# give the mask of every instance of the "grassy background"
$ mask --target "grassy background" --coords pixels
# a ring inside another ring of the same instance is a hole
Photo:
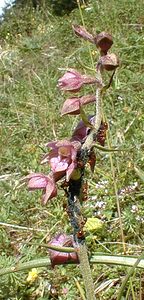
[[[83,69],[82,64],[92,67],[90,52],[91,50],[94,65],[98,57],[98,53],[94,46],[90,45],[74,36],[71,27],[73,23],[82,24],[79,9],[74,10],[69,16],[55,17],[48,9],[35,12],[27,7],[22,9],[13,8],[6,16],[0,28],[1,36],[0,63],[0,71],[1,99],[0,103],[1,129],[0,153],[1,157],[1,175],[0,179],[1,195],[0,203],[1,207],[0,222],[21,226],[25,226],[27,230],[0,225],[0,264],[4,266],[10,265],[15,261],[25,261],[47,255],[47,249],[41,245],[46,244],[55,233],[63,231],[71,233],[67,215],[63,210],[62,204],[64,197],[63,191],[59,189],[59,196],[44,207],[40,204],[41,193],[36,192],[31,194],[21,185],[20,178],[30,171],[42,171],[49,172],[47,168],[42,167],[39,163],[43,153],[42,146],[50,140],[70,137],[70,136],[80,117],[61,117],[59,112],[66,95],[62,95],[57,88],[57,80],[63,73],[60,68],[74,67],[83,72],[91,75],[95,72]],[[93,176],[88,172],[89,188],[89,200],[85,205],[85,216],[98,216],[104,220],[101,232],[89,232],[87,242],[92,253],[97,251],[114,254],[123,254],[114,185],[114,180],[117,191],[122,191],[118,199],[120,206],[126,244],[127,254],[139,254],[143,248],[144,229],[143,186],[134,169],[134,165],[142,169],[144,164],[143,143],[144,116],[143,111],[143,88],[144,82],[143,71],[144,67],[143,48],[143,33],[144,19],[142,9],[142,1],[131,0],[127,1],[104,0],[100,1],[90,1],[87,7],[81,8],[86,28],[94,34],[104,30],[112,34],[114,38],[114,45],[112,49],[120,58],[120,66],[111,89],[106,94],[103,105],[104,114],[109,124],[109,143],[115,147],[124,148],[128,151],[112,154],[113,169],[109,155],[98,151],[96,168]],[[28,272],[0,278],[0,299],[81,299],[75,282],[74,277],[82,284],[78,267],[68,266],[61,266],[51,270],[41,270],[37,280],[29,286],[26,281]],[[96,288],[101,285],[102,289],[97,295],[97,299],[116,299],[116,294],[127,271],[122,267],[93,266],[93,275]],[[144,295],[140,286],[144,286],[144,278],[142,272],[135,272],[134,276],[128,284],[123,299],[143,299]],[[112,287],[104,288],[104,283],[111,279],[118,279]],[[88,112],[93,114],[93,107],[89,105]],[[68,294],[64,296],[64,288],[68,288]],[[82,92],[85,94],[92,89],[87,88]],[[103,208],[100,207],[99,201],[103,201]]]

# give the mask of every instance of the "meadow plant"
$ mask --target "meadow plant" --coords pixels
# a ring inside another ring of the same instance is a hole
[[[59,234],[51,240],[50,244],[59,247],[73,247],[74,251],[71,253],[62,252],[51,249],[49,251],[52,266],[59,264],[64,264],[68,262],[79,263],[86,291],[86,297],[90,300],[95,299],[94,290],[94,286],[91,273],[85,238],[84,226],[87,221],[82,212],[83,202],[87,200],[87,183],[85,170],[88,163],[93,173],[96,161],[95,149],[104,147],[108,125],[104,121],[102,117],[102,97],[105,93],[106,89],[110,87],[115,71],[119,64],[117,56],[109,51],[113,43],[112,37],[109,33],[103,32],[95,36],[86,31],[85,27],[74,25],[73,30],[76,35],[96,45],[99,50],[100,54],[96,67],[96,75],[93,77],[80,73],[74,69],[68,69],[64,75],[58,81],[58,85],[59,89],[65,92],[77,93],[86,85],[91,84],[95,89],[95,94],[90,94],[82,96],[74,96],[65,100],[61,111],[61,115],[76,115],[80,114],[81,120],[70,137],[63,140],[54,141],[50,141],[45,145],[49,150],[44,156],[41,162],[43,164],[49,164],[51,170],[49,174],[32,173],[25,177],[29,190],[34,190],[41,189],[43,193],[42,199],[42,203],[45,204],[51,199],[57,196],[57,184],[61,180],[61,186],[65,193],[67,200],[67,206],[66,208],[73,231],[73,236],[69,236],[65,233]],[[83,108],[90,103],[94,104],[95,110],[92,116],[87,116]],[[106,71],[110,71],[110,77],[107,84],[104,83],[103,77]]]

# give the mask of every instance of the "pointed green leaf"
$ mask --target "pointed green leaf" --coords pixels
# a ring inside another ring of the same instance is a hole
[[[115,70],[114,70],[109,80],[108,84],[107,84],[104,86],[103,87],[101,91],[102,94],[106,92],[106,91],[111,85],[113,81],[114,73],[115,75]]]
[[[142,181],[144,182],[144,171],[139,168],[138,169],[135,165],[134,167],[135,171]]]
[[[86,114],[83,108],[82,107],[81,105],[80,107],[80,113],[83,123],[84,121],[85,126],[90,128],[93,129],[94,129],[94,126],[90,123]]]
[[[120,151],[118,152],[123,151],[127,151],[127,149],[122,149],[110,148],[106,148],[97,144],[95,144],[92,146],[104,152],[116,152]]]

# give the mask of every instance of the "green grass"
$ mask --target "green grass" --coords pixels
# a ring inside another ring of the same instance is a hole
[[[72,23],[82,24],[78,8],[68,16],[61,18],[55,17],[48,11],[34,13],[27,8],[22,10],[14,8],[0,27],[1,37],[0,70],[1,100],[0,104],[1,124],[1,143],[0,147],[1,161],[1,175],[0,179],[1,193],[1,203],[0,222],[27,227],[27,230],[0,225],[0,249],[1,255],[0,262],[1,266],[9,266],[15,261],[25,261],[47,256],[47,249],[41,246],[42,242],[46,244],[55,233],[62,231],[72,233],[67,216],[62,207],[64,196],[63,190],[59,189],[59,196],[44,207],[40,204],[41,193],[29,193],[19,180],[31,170],[49,172],[39,164],[43,151],[41,147],[50,140],[66,138],[70,136],[79,119],[78,117],[61,117],[59,112],[66,95],[62,95],[57,87],[57,80],[63,73],[59,68],[74,67],[83,72],[88,73],[79,62],[80,60],[85,65],[92,66],[87,43],[74,36],[71,27]],[[118,191],[136,183],[138,188],[132,188],[118,198],[120,207],[126,245],[126,254],[140,255],[143,248],[144,230],[143,232],[144,220],[143,199],[144,195],[143,184],[136,174],[134,166],[143,169],[144,165],[143,145],[143,126],[144,122],[143,105],[143,89],[144,83],[143,70],[144,66],[143,49],[143,34],[144,20],[142,8],[142,1],[131,0],[93,1],[82,11],[86,27],[90,32],[95,33],[105,30],[113,34],[114,40],[114,45],[112,49],[120,58],[120,65],[115,78],[113,86],[106,94],[103,105],[105,116],[109,123],[109,141],[112,146],[128,149],[125,151],[112,154],[113,168],[115,175],[115,184]],[[97,150],[97,162],[94,176],[88,173],[89,189],[89,201],[85,203],[85,214],[89,217],[98,215],[105,220],[101,232],[90,233],[86,239],[91,252],[104,252],[108,254],[122,254],[123,251],[112,171],[109,155]],[[82,284],[78,267],[72,266],[60,266],[53,270],[41,269],[38,279],[30,287],[26,282],[27,272],[0,278],[0,299],[69,299],[80,299],[80,295],[75,282],[74,277]],[[104,288],[96,295],[99,300],[115,299],[127,270],[121,267],[93,265],[93,276],[96,288],[111,279],[118,279],[112,287]],[[143,275],[138,270],[128,283],[122,299],[142,299],[142,293]],[[93,45],[89,45],[94,62],[98,61],[98,53]],[[105,205],[103,209],[98,208],[97,201],[104,201]],[[68,288],[69,292],[66,297],[63,293],[63,288]],[[93,106],[88,106],[89,113],[93,113]],[[84,93],[89,92],[91,88],[85,88]],[[136,205],[136,212],[131,208]],[[50,287],[56,292],[54,296]],[[102,184],[99,188],[96,184]],[[33,232],[28,228],[34,228]]]

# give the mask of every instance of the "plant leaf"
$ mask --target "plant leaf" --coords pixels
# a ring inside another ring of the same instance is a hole
[[[106,148],[101,146],[97,144],[95,144],[92,146],[104,152],[116,152],[120,151],[118,152],[123,151],[128,151],[126,149],[122,149],[112,148]]]
[[[135,171],[142,181],[144,182],[144,171],[139,168],[138,169],[135,165],[134,167]]]
[[[80,107],[80,113],[83,123],[84,121],[85,126],[90,128],[93,129],[94,129],[94,126],[90,123],[86,114],[83,108],[82,107],[81,105]]]
[[[101,229],[103,224],[102,225],[102,221],[100,219],[93,217],[92,218],[88,218],[86,223],[84,227],[85,230],[88,231],[96,231]]]

